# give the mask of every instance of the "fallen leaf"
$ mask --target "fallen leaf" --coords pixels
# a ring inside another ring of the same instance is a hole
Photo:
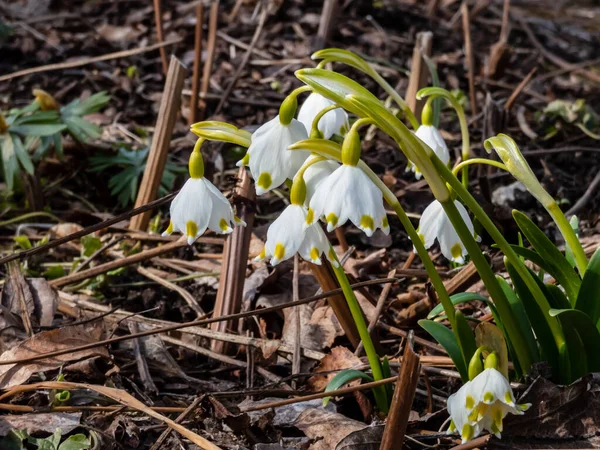
[[[329,382],[338,372],[340,370],[352,368],[362,364],[361,360],[345,347],[338,346],[331,349],[331,352],[324,357],[314,371],[314,373],[322,372],[337,371],[326,375],[313,375],[308,381],[309,384],[314,391],[323,391]],[[360,379],[355,382],[360,384]]]
[[[82,326],[71,326],[39,333],[24,341],[10,350],[6,351],[0,355],[0,362],[32,357],[55,351],[93,343],[98,341],[101,335],[101,329],[97,327],[89,329]],[[93,356],[101,356],[110,359],[108,352],[103,346],[93,349],[68,353],[63,355],[27,363],[0,365],[0,389],[6,389],[24,383],[35,373],[57,369],[65,363]]]
[[[339,441],[334,450],[379,450],[385,426],[383,425],[378,425],[376,426],[370,426],[350,433],[345,437]]]
[[[6,415],[0,416],[0,436],[6,436],[12,430],[25,430],[30,434],[41,432],[50,433],[54,433],[59,427],[63,434],[68,434],[80,425],[81,412],[73,413],[67,413],[55,412],[53,413],[41,413],[14,415]]]
[[[311,317],[310,322],[318,331],[319,338],[318,338],[322,345],[322,348],[327,348],[331,347],[337,337],[345,335],[345,333],[338,320],[333,310],[330,306],[326,305],[315,308]]]
[[[82,230],[84,228],[80,225],[75,223],[61,223],[51,227],[49,231],[51,235],[55,238],[62,238],[66,236]]]
[[[325,410],[322,408],[308,408],[302,412],[294,424],[299,429],[307,436],[316,441],[310,446],[309,450],[328,450],[335,449],[339,442],[352,433],[367,427],[364,423],[355,420],[338,413]]]
[[[143,30],[136,30],[129,26],[116,26],[108,24],[103,24],[96,28],[96,30],[101,36],[109,41],[115,42],[128,41],[136,39],[140,36]]]

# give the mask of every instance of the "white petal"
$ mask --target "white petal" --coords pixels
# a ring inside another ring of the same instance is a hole
[[[418,137],[431,148],[438,157],[444,164],[448,164],[450,160],[450,156],[449,151],[445,142],[438,129],[433,126],[421,125],[414,134]]]
[[[311,93],[302,105],[298,115],[298,119],[305,127],[308,134],[310,135],[312,124],[317,114],[325,108],[334,104],[334,102],[319,94],[315,93]],[[328,112],[319,120],[318,128],[325,139],[329,139],[334,134],[342,134],[343,129],[349,129],[348,115],[342,108],[338,108]]]
[[[170,209],[171,220],[173,224],[173,231],[179,231],[186,234],[188,221],[195,224],[197,231],[194,236],[188,236],[188,241],[194,242],[199,236],[203,234],[207,227],[209,222],[213,205],[213,200],[203,178],[190,178],[184,185],[181,190],[172,203]]]
[[[321,265],[321,256],[324,252],[326,255],[330,248],[329,243],[319,223],[307,227],[304,238],[298,250],[299,255],[304,259],[318,265]]]
[[[303,179],[304,179],[306,186],[306,204],[309,204],[314,194],[322,182],[340,166],[337,162],[329,160],[324,160],[313,164],[305,170]],[[307,161],[315,157],[310,157]]]
[[[251,144],[248,150],[250,171],[256,182],[256,193],[260,195],[279,186],[289,177],[294,175],[308,155],[308,152],[300,151],[291,151],[287,148],[299,140],[307,139],[306,129],[294,118],[289,125],[284,125],[279,122],[279,116],[276,117],[262,126],[252,135]],[[268,184],[261,183],[261,174],[267,174],[270,180]]]
[[[488,404],[492,404],[499,401],[510,407],[515,406],[514,397],[511,386],[502,373],[495,369],[490,368],[485,370],[475,377],[472,382],[473,388],[473,392],[476,393],[478,402],[482,402]]]
[[[344,166],[344,169],[347,173],[346,177],[348,180],[348,189],[346,193],[346,201],[347,215],[354,224],[356,226],[367,234],[367,236],[371,236],[377,228],[381,228],[383,220],[386,216],[385,209],[383,205],[383,197],[381,192],[362,170],[357,167],[348,166]]]
[[[267,232],[267,240],[265,245],[266,257],[271,257],[271,264],[275,265],[282,261],[290,258],[296,253],[301,245],[304,238],[304,223],[306,219],[306,212],[302,206],[292,204],[288,206],[270,226]]]
[[[210,219],[208,224],[208,228],[217,233],[222,234],[228,234],[232,232],[234,223],[235,223],[233,210],[230,203],[220,191],[208,180],[204,179],[211,196],[212,196],[213,206]]]
[[[435,199],[423,212],[419,221],[418,232],[426,248],[428,249],[434,244],[437,237],[439,229],[445,215],[445,213],[440,202]]]
[[[343,200],[344,202],[344,192],[345,188],[342,184],[344,180],[344,175],[343,166],[341,166],[330,175],[322,181],[313,195],[310,202],[310,208],[314,214],[312,224],[321,218],[325,218],[332,213],[338,219],[335,226],[328,224],[328,231],[343,224],[339,221]]]

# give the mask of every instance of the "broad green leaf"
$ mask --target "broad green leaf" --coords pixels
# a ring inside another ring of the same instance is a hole
[[[67,126],[63,124],[33,124],[29,125],[25,125],[11,126],[10,132],[19,134],[23,136],[51,136],[57,133],[59,133],[67,128]]]
[[[596,326],[600,329],[600,249],[597,249],[590,260],[589,264],[584,276],[574,308],[586,314]]]
[[[191,126],[191,131],[198,136],[210,140],[232,143],[245,147],[249,147],[251,142],[251,133],[245,130],[242,130],[228,123],[216,121],[205,121],[203,122],[196,123]]]
[[[34,172],[34,167],[30,157],[26,150],[20,137],[15,134],[10,133],[10,136],[13,141],[14,151],[17,158],[23,168],[32,176]]]
[[[519,298],[521,301],[526,312],[542,352],[542,358],[545,358],[554,370],[558,372],[559,366],[558,349],[551,329],[548,322],[548,311],[542,311],[531,292],[524,281],[513,266],[507,260],[505,264]]]
[[[461,311],[456,311],[455,315],[456,327],[456,332],[466,366],[467,368],[477,348],[477,346],[474,333],[472,329]]]
[[[25,115],[21,115],[14,120],[12,124],[14,126],[40,124],[59,124],[59,119],[60,117],[57,111],[39,111],[35,110],[32,114]],[[21,110],[20,113],[28,112],[29,111]]]
[[[574,309],[551,309],[550,315],[558,318],[564,329],[571,329],[576,331],[579,336],[584,349],[587,361],[587,367],[588,371],[593,373],[600,372],[600,359],[598,355],[598,348],[600,348],[600,333],[590,318],[582,312]]]
[[[102,247],[102,241],[97,236],[88,235],[81,238],[81,243],[83,248],[82,251],[82,256],[89,257]]]
[[[581,279],[563,255],[539,228],[524,214],[518,211],[514,210],[513,217],[522,232],[532,245],[548,267],[547,272],[557,279],[566,292],[571,304],[575,303],[581,283]]]
[[[486,297],[478,293],[466,292],[461,293],[455,294],[450,297],[453,305],[457,305],[463,303],[474,301],[480,301],[485,303],[490,309],[495,319],[498,320],[499,318],[497,311],[494,304]],[[426,318],[432,320],[444,312],[443,304],[440,303],[433,308]]]
[[[437,322],[429,320],[421,320],[417,323],[426,331],[444,348],[452,360],[461,376],[463,382],[469,381],[469,379],[466,365],[456,337],[452,330]]]
[[[490,323],[482,322],[475,329],[475,338],[477,347],[481,347],[484,346],[489,348],[496,352],[499,364],[498,369],[507,379],[509,378],[508,373],[508,356],[507,345],[502,330],[498,327]]]
[[[77,434],[71,436],[62,443],[58,448],[58,450],[85,450],[91,448],[91,443],[89,439],[85,435],[81,434]]]
[[[76,139],[81,142],[85,142],[91,139],[96,139],[100,137],[101,133],[101,128],[83,118],[76,116],[72,116],[70,117],[64,118],[64,121],[70,134]]]
[[[361,371],[351,369],[340,372],[333,377],[326,387],[325,392],[328,392],[336,390],[340,388],[344,385],[350,382],[358,379],[362,379],[368,382],[372,382],[373,378],[367,374]],[[329,401],[331,397],[324,397],[323,400],[323,406],[326,406]]]
[[[572,309],[571,305],[569,301],[562,290],[558,286],[551,284],[545,283],[544,287],[547,292],[549,296],[549,302],[553,308],[558,309]]]
[[[28,250],[32,248],[33,247],[27,235],[18,235],[13,237],[13,239],[19,248],[23,250]]]
[[[82,117],[97,112],[109,102],[110,96],[104,91],[95,94],[83,100],[79,99],[74,100],[69,104],[61,108],[61,115],[64,117],[71,117],[75,116]]]
[[[522,376],[523,372],[518,362],[517,353],[515,352],[514,345],[526,345],[534,362],[539,362],[540,358],[539,350],[537,342],[532,330],[532,328],[522,303],[519,299],[514,291],[503,277],[497,276],[496,278],[500,286],[504,293],[517,324],[522,332],[521,334],[524,338],[524,342],[517,342],[513,343],[514,337],[509,336],[503,328],[509,352],[515,368],[515,371],[518,377]]]
[[[565,257],[572,267],[576,267],[576,262],[574,254],[568,243],[565,243]],[[579,221],[577,216],[573,215],[569,221],[570,225],[578,239],[579,237]]]

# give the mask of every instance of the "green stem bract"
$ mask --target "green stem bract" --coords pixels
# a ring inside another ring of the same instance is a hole
[[[520,275],[523,279],[546,317],[553,334],[557,348],[561,348],[564,344],[564,334],[557,319],[549,316],[548,312],[551,308],[545,296],[528,270],[516,253],[499,230],[481,207],[468,191],[446,166],[437,158],[431,159],[439,173],[454,190],[464,203],[472,212]],[[522,349],[526,347],[523,340],[515,342],[511,333],[516,324],[506,322],[500,310],[500,305],[496,302],[497,307],[500,315],[509,335],[514,344],[517,354],[525,353]],[[523,372],[527,372],[530,365],[522,365]],[[520,336],[521,332],[517,332],[516,336]],[[521,356],[518,361],[521,363]]]
[[[344,295],[360,336],[375,381],[383,379],[383,374],[380,360],[372,340],[361,308],[342,266],[338,260],[338,268],[332,264],[333,270]],[[373,391],[377,406],[381,412],[386,413],[389,411],[389,403],[385,386],[377,386]],[[330,254],[336,255],[331,247]]]
[[[312,137],[314,133],[320,137],[321,138],[323,137],[318,128],[318,124],[322,117],[327,113],[331,111],[342,107],[338,106],[340,105],[334,104],[326,107],[317,113],[312,122],[310,136]]]
[[[463,162],[469,159],[470,138],[468,130],[468,126],[464,110],[455,97],[448,91],[442,88],[436,87],[428,87],[420,90],[417,94],[417,98],[420,99],[424,97],[442,97],[449,101],[455,110],[458,117],[461,130],[462,148],[461,155]],[[464,186],[468,188],[468,169],[465,168],[462,172],[462,182]]]
[[[582,277],[586,270],[588,265],[588,260],[584,250],[577,236],[570,223],[560,208],[556,201],[553,200],[550,204],[544,206],[553,219],[560,231],[567,244],[573,253],[577,267]]]
[[[508,170],[504,164],[498,161],[482,158],[473,158],[462,162],[457,165],[452,169],[452,173],[456,176],[464,167],[474,164],[483,164],[488,165],[499,168],[506,171]]]

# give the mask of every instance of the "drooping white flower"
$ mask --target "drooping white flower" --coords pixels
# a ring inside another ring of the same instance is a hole
[[[171,220],[169,226],[163,235],[168,235],[178,231],[186,234],[190,245],[208,229],[220,234],[232,233],[234,225],[247,225],[236,217],[230,203],[224,196],[210,181],[203,177],[189,178],[171,204],[170,209]]]
[[[264,249],[255,260],[259,261],[270,258],[270,264],[275,265],[290,258],[297,253],[304,259],[318,265],[322,263],[321,256],[324,252],[332,263],[337,266],[335,258],[329,253],[330,245],[323,231],[317,223],[305,228],[307,212],[304,206],[291,203],[270,226],[267,232],[267,238]]]
[[[338,168],[321,183],[311,199],[307,220],[307,224],[315,223],[319,218],[324,218],[327,223],[327,230],[330,231],[344,224],[349,220],[370,237],[378,227],[386,234],[389,234],[389,225],[384,206],[382,193],[361,169],[355,166],[344,164]]]
[[[337,108],[324,114],[319,121],[318,128],[325,139],[329,139],[332,135],[337,134],[342,135],[349,127],[348,115],[343,108]],[[298,115],[298,119],[305,127],[308,134],[310,135],[313,121],[319,112],[335,103],[320,94],[312,92],[307,98],[301,107]]]
[[[453,261],[459,264],[464,264],[464,257],[467,253],[465,248],[452,224],[439,201],[435,200],[422,213],[417,231],[427,250],[438,240],[442,254],[449,260]],[[455,200],[454,203],[470,232],[475,236],[473,224],[464,206],[459,202]],[[475,238],[479,241],[479,236]]]
[[[340,167],[340,164],[331,160],[323,160],[316,163],[311,164],[304,172],[303,178],[306,185],[306,204],[308,205],[314,194],[322,182],[338,168]],[[312,158],[316,158],[316,156],[311,156],[305,163],[309,163]]]
[[[263,125],[252,134],[251,143],[246,156],[242,161],[238,162],[238,166],[244,162],[248,163],[252,175],[256,182],[255,186],[257,195],[260,195],[279,186],[284,183],[286,179],[293,179],[295,174],[309,155],[307,151],[289,151],[288,147],[297,142],[308,138],[308,134],[302,123],[294,119],[287,125],[280,123],[279,115]]]
[[[431,148],[433,151],[444,164],[448,164],[450,160],[450,155],[446,144],[438,129],[432,125],[420,125],[418,129],[416,130],[415,135]],[[410,168],[414,172],[417,179],[421,179],[422,175],[416,166],[411,163],[407,167],[407,172]]]
[[[451,420],[448,432],[450,434],[457,432],[460,434],[463,443],[478,436],[482,430],[482,425],[477,421],[471,420],[472,413],[475,406],[475,401],[471,395],[472,387],[472,382],[467,382],[455,393],[449,396],[447,400],[447,407]]]
[[[528,404],[516,404],[513,392],[509,382],[500,371],[494,368],[486,368],[470,382],[469,400],[474,406],[469,416],[470,421],[479,423],[483,428],[500,437],[503,429],[503,419],[507,414],[522,415],[532,405]]]

